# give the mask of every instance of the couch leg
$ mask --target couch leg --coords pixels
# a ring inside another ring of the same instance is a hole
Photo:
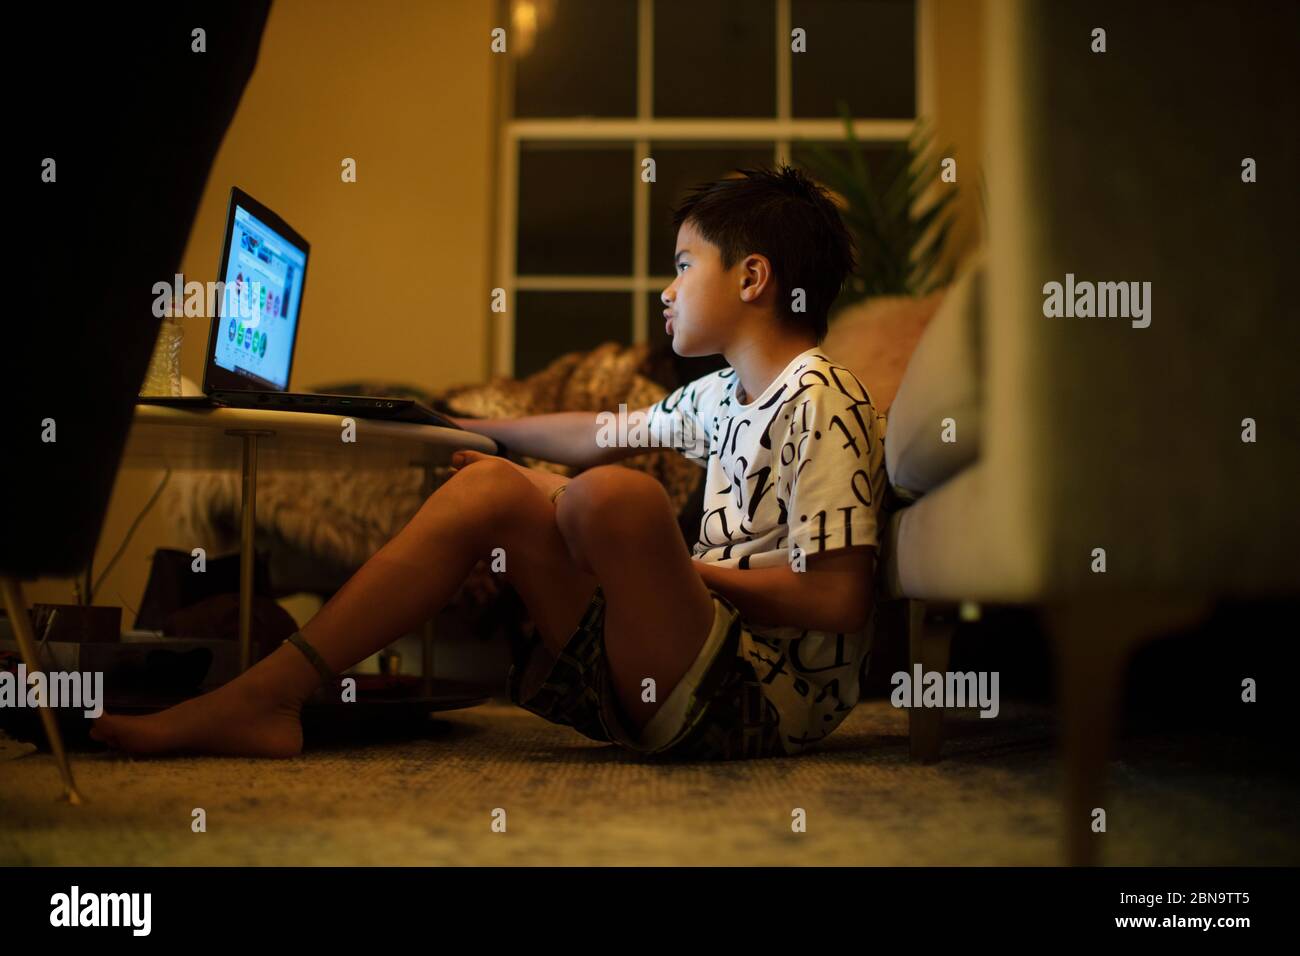
[[[909,661],[914,673],[916,665],[920,664],[924,674],[932,671],[947,672],[953,635],[957,622],[956,608],[948,605],[928,608],[925,602],[912,599],[909,603]],[[913,707],[908,710],[910,754],[912,760],[927,763],[938,760],[943,740],[944,708]]]
[[[1095,865],[1101,862],[1103,843],[1110,828],[1123,822],[1114,818],[1104,801],[1106,765],[1119,713],[1119,704],[1125,667],[1134,649],[1144,640],[1195,623],[1208,609],[1208,603],[1199,600],[1182,603],[1098,599],[1065,606],[1049,606],[1044,610],[1048,631],[1055,639],[1057,655],[1056,675],[1062,728],[1064,839],[1065,861],[1072,866]],[[1105,811],[1105,830],[1093,829],[1102,825],[1099,811]]]

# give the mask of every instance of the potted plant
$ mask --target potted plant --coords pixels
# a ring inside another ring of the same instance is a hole
[[[802,162],[814,176],[837,195],[842,204],[841,214],[858,250],[858,273],[850,277],[837,302],[836,313],[865,299],[886,296],[924,296],[951,283],[954,267],[943,258],[954,217],[953,203],[958,193],[955,185],[944,184],[936,190],[941,172],[940,154],[930,149],[933,134],[925,123],[919,121],[911,139],[894,151],[874,175],[862,144],[855,136],[849,107],[842,100],[837,104],[845,125],[847,161],[825,146],[801,142]],[[923,209],[919,206],[933,191],[934,199]],[[941,156],[953,155],[950,147]]]

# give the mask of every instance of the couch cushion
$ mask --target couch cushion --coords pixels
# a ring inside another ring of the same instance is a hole
[[[923,298],[904,296],[878,297],[848,306],[834,316],[822,345],[825,354],[852,371],[865,386],[877,411],[883,414],[890,408],[909,360],[926,327],[939,307],[945,292],[941,290]]]
[[[887,472],[895,489],[904,499],[916,498],[940,485],[978,459],[981,432],[980,313],[983,269],[978,261],[966,268],[952,287],[913,352],[888,415],[888,433],[885,445]]]
[[[882,597],[951,602],[969,600],[995,604],[1019,604],[1041,599],[1047,585],[1042,530],[1014,496],[1009,496],[991,473],[987,462],[976,462],[914,504],[890,513],[884,526],[878,583]]]

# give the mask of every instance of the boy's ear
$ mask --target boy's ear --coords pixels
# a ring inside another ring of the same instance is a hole
[[[760,296],[771,280],[771,267],[766,257],[758,254],[751,254],[742,261],[740,289],[742,300],[747,301],[753,301]]]

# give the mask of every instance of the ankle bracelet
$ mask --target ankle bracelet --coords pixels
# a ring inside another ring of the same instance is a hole
[[[327,665],[319,653],[302,635],[300,631],[296,631],[288,637],[284,643],[294,644],[313,665],[327,684],[337,679],[337,675]]]

